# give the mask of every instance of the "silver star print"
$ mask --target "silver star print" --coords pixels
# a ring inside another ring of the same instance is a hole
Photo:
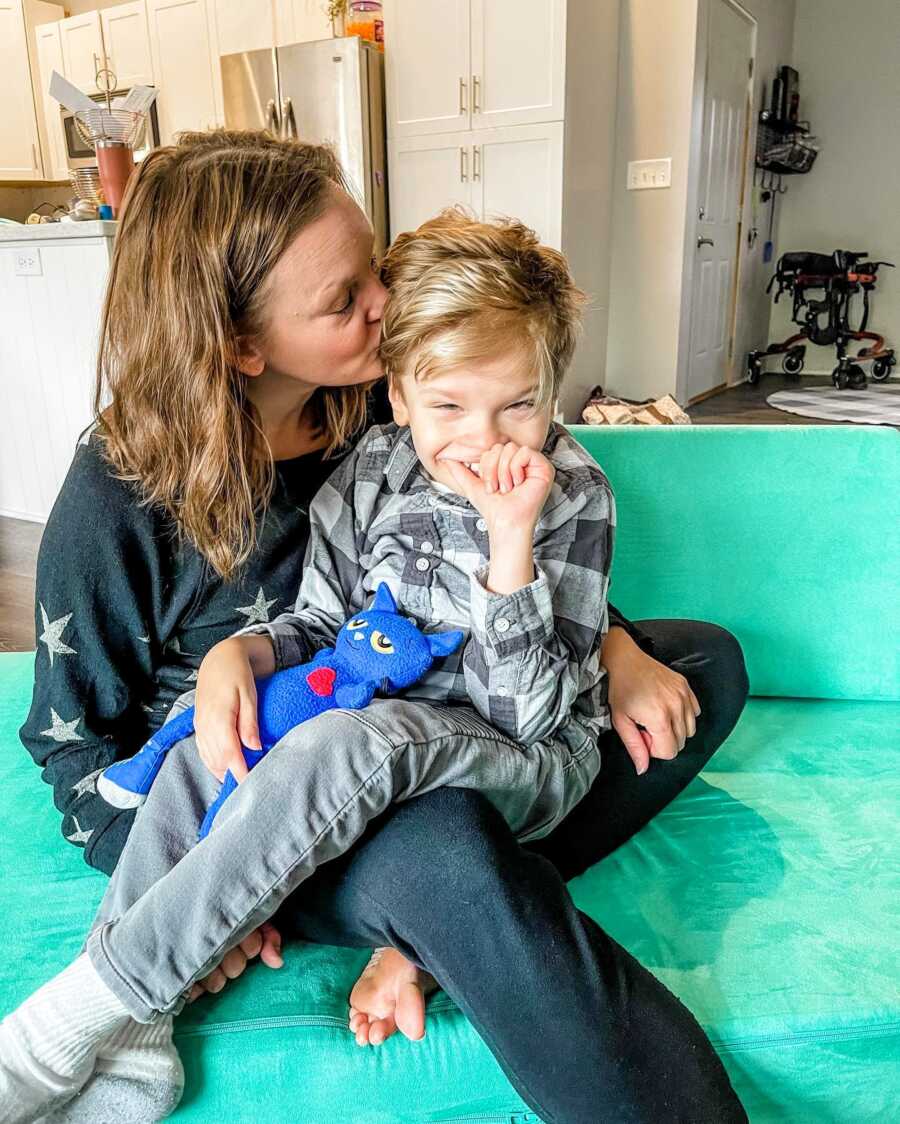
[[[198,669],[193,669],[186,677],[185,682],[196,682],[198,679]]]
[[[76,732],[76,727],[82,720],[82,715],[68,722],[63,721],[54,709],[50,708],[52,727],[42,731],[40,735],[49,737],[58,742],[81,741],[85,739]]]
[[[45,609],[41,602],[40,607],[44,630],[38,639],[47,646],[51,667],[53,666],[54,655],[77,654],[76,650],[65,644],[61,639],[61,635],[66,628],[73,614],[71,612],[51,622]]]
[[[149,645],[150,641],[149,635],[145,635],[143,636],[138,636],[138,640],[143,643]]]
[[[176,636],[169,641],[165,646],[165,651],[177,654],[181,654],[182,651],[178,637]]]
[[[245,607],[236,607],[235,611],[244,615],[248,618],[248,623],[266,623],[270,620],[268,610],[279,599],[275,598],[270,600],[266,600],[263,588],[260,587],[256,598],[253,604]]]
[[[86,831],[82,829],[76,817],[73,814],[71,817],[76,829],[73,833],[64,837],[69,841],[73,843],[80,843],[85,844],[90,838],[93,833],[93,829]]]
[[[89,774],[77,782],[71,787],[71,791],[76,792],[76,799],[80,798],[87,793],[97,794],[97,778],[103,771],[102,767]]]

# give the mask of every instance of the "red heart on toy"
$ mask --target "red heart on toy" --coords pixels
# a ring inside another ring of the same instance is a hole
[[[306,677],[307,682],[315,694],[322,696],[327,696],[331,694],[336,676],[336,672],[331,667],[323,667],[312,670]]]

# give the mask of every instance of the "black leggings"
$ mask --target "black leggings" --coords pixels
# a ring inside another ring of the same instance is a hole
[[[676,796],[702,768],[731,731],[745,704],[748,685],[741,648],[731,634],[714,625],[681,619],[638,622],[653,639],[657,659],[686,676],[702,708],[695,734],[674,761],[652,760],[646,774],[639,776],[616,733],[604,735],[602,771],[588,795],[548,838],[521,846],[488,800],[473,790],[443,788],[390,808],[347,855],[324,866],[283,907],[278,920],[287,935],[323,943],[354,947],[392,946],[430,972],[470,1020],[523,1100],[548,1124],[726,1124],[747,1119],[718,1058],[692,1014],[653,976],[574,905],[564,883],[615,850]]]

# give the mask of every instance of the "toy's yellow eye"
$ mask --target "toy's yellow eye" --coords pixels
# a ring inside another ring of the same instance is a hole
[[[347,630],[352,630],[364,627],[367,625],[367,621],[362,618],[355,618],[346,625]]]
[[[370,640],[370,644],[375,651],[382,654],[392,654],[394,651],[394,646],[391,640],[381,632],[374,630],[371,635]]]

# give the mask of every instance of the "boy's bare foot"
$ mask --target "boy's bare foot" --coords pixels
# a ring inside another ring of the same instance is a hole
[[[438,989],[434,978],[408,961],[396,949],[377,949],[351,992],[349,1027],[355,1033],[357,1045],[381,1045],[399,1029],[410,1040],[419,1040],[425,1035],[425,996]]]

